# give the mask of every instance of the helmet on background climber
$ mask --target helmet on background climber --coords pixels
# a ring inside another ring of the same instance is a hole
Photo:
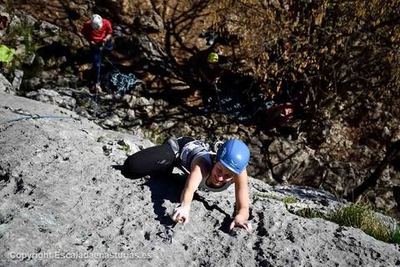
[[[236,139],[232,139],[227,141],[218,149],[217,154],[217,160],[225,167],[236,174],[240,174],[244,170],[248,164],[250,156],[250,152],[248,147],[243,141]]]
[[[209,54],[207,58],[207,62],[210,63],[218,63],[219,59],[219,57],[217,53],[213,52],[209,53]]]
[[[97,14],[94,14],[92,17],[91,21],[91,25],[92,29],[96,30],[100,29],[103,25],[103,21],[101,16]]]

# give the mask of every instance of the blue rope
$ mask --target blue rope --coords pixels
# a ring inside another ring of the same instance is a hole
[[[10,120],[3,122],[0,123],[0,125],[24,120],[28,120],[33,119],[33,120],[40,119],[73,119],[73,118],[65,116],[61,116],[45,115],[44,116],[38,115],[27,115],[22,117]]]

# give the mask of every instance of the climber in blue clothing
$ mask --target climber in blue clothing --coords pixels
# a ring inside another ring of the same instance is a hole
[[[181,194],[181,203],[174,211],[171,217],[175,222],[182,223],[187,223],[189,219],[190,208],[194,194],[197,189],[207,190],[213,192],[219,192],[224,190],[234,183],[235,191],[236,208],[235,215],[230,225],[230,231],[235,227],[241,227],[250,232],[252,229],[248,221],[249,215],[249,200],[248,177],[246,168],[248,164],[250,156],[250,152],[246,144],[237,139],[232,139],[223,143],[216,153],[212,152],[207,145],[201,141],[188,137],[182,137],[180,138],[171,138],[163,144],[142,150],[128,157],[124,164],[123,172],[127,176],[133,178],[137,178],[149,175],[159,174],[171,171],[175,167],[179,167],[188,174],[184,188]]]

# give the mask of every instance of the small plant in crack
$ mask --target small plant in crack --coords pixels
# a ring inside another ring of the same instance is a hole
[[[296,197],[290,196],[285,196],[282,200],[284,204],[293,204],[298,202],[298,199]]]
[[[125,143],[124,144],[120,144],[118,148],[118,149],[127,153],[129,153],[131,150],[130,145]]]
[[[307,218],[321,218],[326,219],[325,216],[322,212],[316,210],[309,207],[308,207],[301,209],[293,213],[295,214],[302,217]]]

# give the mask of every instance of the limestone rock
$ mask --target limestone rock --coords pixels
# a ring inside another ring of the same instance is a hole
[[[378,241],[357,229],[345,227],[320,219],[307,219],[290,213],[281,199],[289,196],[296,198],[299,205],[318,207],[326,210],[341,204],[333,195],[303,187],[272,187],[260,181],[250,179],[251,219],[254,231],[251,235],[238,228],[230,234],[227,229],[234,209],[234,187],[220,193],[197,192],[191,208],[191,221],[185,226],[172,224],[169,215],[179,202],[179,197],[183,184],[169,176],[131,180],[122,176],[118,168],[126,158],[128,145],[135,151],[151,145],[149,141],[135,136],[102,129],[98,126],[68,110],[28,99],[0,93],[0,197],[2,201],[0,208],[0,255],[3,266],[74,266],[78,263],[87,266],[130,266],[134,265],[153,266],[330,266],[395,266],[400,264],[399,246]],[[34,119],[26,118],[22,114],[42,115]],[[111,153],[103,153],[104,145]],[[56,117],[44,117],[51,114]]]

